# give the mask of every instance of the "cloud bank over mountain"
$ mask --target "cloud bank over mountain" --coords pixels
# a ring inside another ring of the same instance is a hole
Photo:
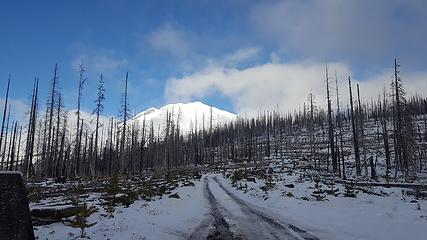
[[[298,63],[268,63],[243,69],[216,66],[206,68],[193,74],[179,78],[170,78],[164,94],[170,102],[179,101],[188,101],[208,97],[220,93],[231,99],[237,112],[243,115],[256,115],[259,111],[270,110],[292,111],[302,106],[310,92],[314,93],[317,104],[324,104],[326,100],[326,72],[326,65],[313,62],[302,62]],[[387,92],[394,72],[391,67],[365,79],[353,79],[354,83],[360,83],[362,99],[368,101],[372,98],[376,99],[385,87]],[[332,91],[335,92],[335,71],[337,73],[340,95],[343,105],[347,104],[348,94],[348,76],[352,74],[351,68],[341,63],[328,63],[329,78],[332,83]],[[408,72],[402,71],[402,77],[405,88],[408,94],[414,93],[427,94],[427,72]]]

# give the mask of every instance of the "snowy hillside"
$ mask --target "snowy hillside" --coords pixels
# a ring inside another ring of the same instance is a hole
[[[166,124],[166,120],[167,114],[172,114],[172,121],[176,124],[178,120],[182,133],[187,133],[194,128],[197,123],[197,129],[203,128],[203,124],[207,130],[210,125],[210,119],[212,115],[212,122],[213,128],[235,120],[237,116],[234,114],[205,104],[201,102],[192,102],[190,103],[181,103],[171,104],[164,106],[159,109],[154,108],[150,108],[136,115],[132,120],[137,121],[142,126],[145,118],[145,124],[148,128],[153,122],[153,127],[156,132],[160,129],[161,133]]]

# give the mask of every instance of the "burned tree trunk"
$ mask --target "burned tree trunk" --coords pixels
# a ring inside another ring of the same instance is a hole
[[[326,82],[327,98],[328,118],[328,124],[329,142],[330,150],[331,154],[332,162],[333,173],[336,173],[338,168],[337,159],[337,157],[334,140],[334,129],[332,117],[332,112],[330,96],[329,87],[329,81],[328,70],[326,67]]]
[[[350,76],[348,77],[349,85],[350,102],[351,118],[352,127],[353,137],[354,149],[355,153],[356,173],[357,176],[360,176],[361,174],[360,158],[359,147],[358,136],[355,121],[354,111],[353,102],[352,92],[351,87],[351,80]]]
[[[10,83],[10,76],[11,78],[10,74],[9,77],[7,87],[5,100],[4,107],[3,115],[2,119],[2,123],[0,137],[0,155],[1,153],[2,145],[4,129],[4,125],[6,117],[8,100],[9,91]],[[3,162],[4,164],[4,158],[2,158],[1,167],[1,169],[4,169]],[[6,146],[6,143],[5,144]]]

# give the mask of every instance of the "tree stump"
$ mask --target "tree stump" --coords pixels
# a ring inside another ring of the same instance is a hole
[[[27,192],[24,185],[21,172],[0,172],[0,239],[9,240],[35,240],[27,196]]]

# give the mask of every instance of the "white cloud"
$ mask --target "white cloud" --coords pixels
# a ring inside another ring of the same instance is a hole
[[[25,120],[27,119],[27,111],[28,113],[30,107],[29,105],[25,103],[25,101],[18,99],[9,98],[8,101],[8,109],[10,110],[11,116],[11,121],[18,121],[20,125],[21,124],[25,124]],[[4,105],[5,98],[0,98],[0,116],[3,117]]]
[[[269,63],[241,70],[232,68],[218,67],[211,67],[203,70],[192,75],[177,79],[169,79],[165,93],[169,101],[188,101],[194,99],[199,99],[214,94],[218,91],[231,99],[235,108],[240,113],[251,114],[256,114],[259,110],[274,109],[278,106],[281,110],[285,109],[292,110],[305,101],[309,92],[312,91],[317,95],[322,95],[324,87],[324,65],[320,64],[305,63],[297,64],[277,64]],[[343,64],[331,64],[330,67],[336,69],[340,72],[350,72]]]
[[[83,53],[72,62],[73,68],[77,69],[80,63],[84,64],[87,70],[93,72],[97,74],[104,74],[104,76],[108,76],[110,77],[115,75],[119,68],[128,65],[128,59],[120,57],[115,54],[111,52],[107,52],[101,51],[102,52],[90,54],[88,53]]]
[[[80,112],[80,118],[83,119],[83,122],[85,129],[88,129],[90,134],[94,132],[96,128],[96,115],[86,111],[82,110]],[[76,109],[72,109],[68,111],[68,116],[67,125],[69,130],[70,130],[74,135],[77,128],[77,114],[76,116],[77,111]],[[100,123],[99,134],[107,134],[108,129],[108,125],[111,117],[104,115],[100,115]]]
[[[154,49],[164,51],[171,54],[176,57],[182,58],[187,57],[191,50],[188,44],[185,33],[182,31],[177,29],[170,24],[166,23],[153,32],[148,36],[148,41]]]
[[[235,68],[212,66],[190,75],[180,78],[173,78],[168,80],[165,92],[166,100],[170,102],[200,99],[213,95],[219,92],[230,99],[238,113],[252,115],[256,114],[261,110],[272,110],[277,109],[283,111],[298,109],[307,100],[307,96],[311,91],[316,97],[316,103],[324,105],[326,97],[325,90],[325,64],[313,62],[299,62],[297,63],[268,63],[240,70]],[[372,98],[376,99],[385,84],[388,88],[393,71],[389,69],[378,74],[371,78],[363,80],[353,80],[354,84],[359,81],[361,90],[362,99],[368,101]],[[343,63],[328,63],[330,81],[334,82],[334,69],[338,74],[341,101],[345,107],[348,96],[348,87],[347,76],[353,72]],[[426,95],[427,91],[426,84],[427,72],[402,74],[404,85],[408,93],[415,92]],[[335,87],[333,83],[330,90],[335,92]],[[355,94],[355,85],[353,90]]]
[[[255,57],[259,55],[260,51],[260,49],[255,47],[248,47],[250,48],[246,48],[240,49],[231,54],[229,54],[222,58],[217,64],[219,64],[225,66],[235,66],[238,64],[254,58]]]
[[[385,88],[387,92],[390,92],[390,84],[394,77],[394,73],[392,68],[385,70],[378,74],[360,82],[361,92],[361,99],[368,101],[372,98],[373,99],[377,99],[380,93],[382,93],[384,88]],[[401,76],[403,86],[406,92],[406,96],[412,96],[416,94],[423,96],[427,96],[427,72],[405,72],[403,69]]]

